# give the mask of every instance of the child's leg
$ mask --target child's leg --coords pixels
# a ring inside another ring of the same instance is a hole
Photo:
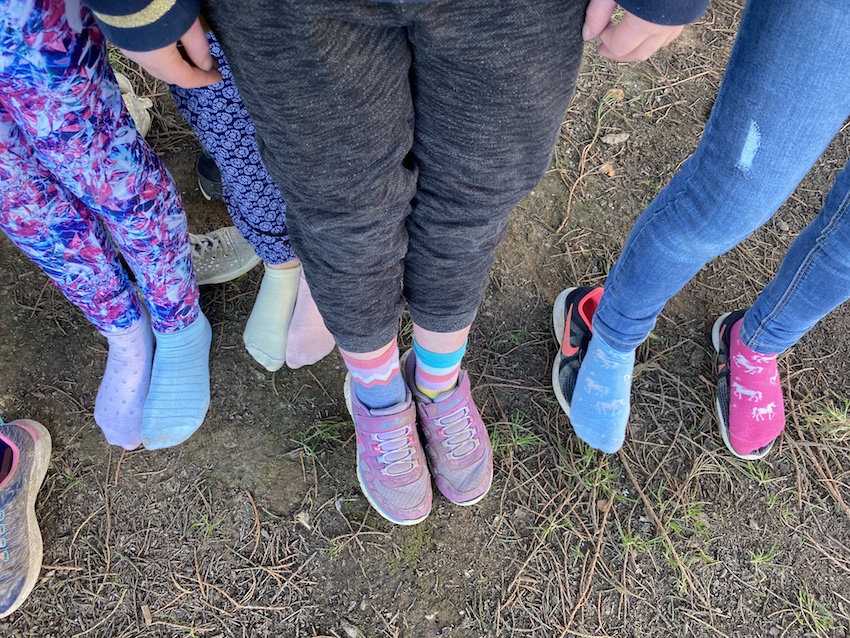
[[[64,17],[64,3],[52,0],[33,11],[20,29],[4,32],[3,50],[12,53],[13,62],[3,69],[0,101],[16,122],[40,164],[102,220],[133,271],[149,309],[155,334],[160,345],[154,360],[151,389],[146,402],[142,429],[151,431],[159,446],[178,443],[199,426],[209,402],[208,342],[193,333],[210,329],[198,306],[198,290],[194,281],[186,221],[177,188],[159,159],[135,131],[109,67],[104,41],[88,13],[84,14],[82,34],[74,33]],[[186,407],[179,413],[170,410],[175,403]]]
[[[607,280],[604,293],[595,316],[593,342],[599,340],[598,349],[606,348],[628,357],[648,335],[667,300],[680,290],[709,260],[733,247],[770,218],[803,178],[850,114],[850,95],[830,88],[845,82],[850,69],[850,51],[832,45],[849,37],[844,4],[838,0],[803,6],[793,0],[752,0],[747,6],[721,89],[697,150],[668,185],[640,216]],[[625,419],[611,419],[590,408],[577,415],[573,406],[570,420],[580,429],[602,432],[625,428]],[[573,400],[590,406],[594,397],[579,383]],[[628,402],[628,385],[618,384],[622,391],[613,400]],[[579,376],[589,377],[592,371],[583,366]],[[814,31],[822,34],[813,45],[810,35]],[[597,369],[595,374],[605,377],[604,369]]]
[[[328,330],[312,296],[302,267],[296,302],[287,336],[285,358],[287,366],[292,369],[315,363],[323,358],[332,351],[335,345],[334,338]]]
[[[467,373],[459,368],[466,349],[469,326],[457,331],[442,333],[429,331],[414,323],[414,347],[402,358],[402,370],[417,407],[418,421],[424,440],[424,447],[435,483],[445,497],[456,504],[467,506],[479,502],[491,488],[493,474],[492,448],[485,426],[471,395],[470,381]]]
[[[254,134],[254,126],[237,90],[224,53],[211,32],[208,36],[212,55],[218,59],[222,81],[216,85],[194,89],[171,87],[176,104],[221,172],[224,199],[234,223],[266,264],[265,275],[243,337],[247,349],[258,362],[270,371],[278,370],[286,360],[294,367],[316,362],[332,350],[333,342],[313,302],[290,244],[286,220],[286,205],[277,187],[262,162]],[[305,296],[295,322],[298,295],[303,289]],[[291,346],[294,360],[287,358]]]
[[[397,524],[410,525],[420,522],[430,513],[432,502],[431,482],[426,460],[418,434],[415,407],[401,371],[398,345],[395,337],[390,343],[374,351],[363,353],[340,351],[348,370],[344,386],[346,403],[354,424],[357,441],[357,472],[362,491],[374,508],[384,517]]]
[[[263,164],[254,134],[255,128],[236,87],[229,66],[221,48],[213,34],[208,33],[211,54],[217,59],[222,81],[214,85],[195,89],[185,89],[175,86],[170,87],[177,106],[203,146],[213,159],[221,174],[223,196],[231,217],[241,234],[251,243],[262,260],[268,264],[278,265],[292,261],[296,257],[289,243],[289,234],[286,223],[286,205],[280,192]]]
[[[4,185],[0,197],[0,227],[15,244],[49,276],[71,302],[75,304],[106,338],[109,344],[109,355],[95,405],[94,416],[109,443],[131,449],[140,445],[143,408],[148,392],[153,351],[153,338],[147,316],[141,309],[137,296],[102,225],[88,209],[56,183],[54,177],[32,159],[26,141],[5,110],[0,107],[0,178]]]
[[[727,358],[730,371],[726,405],[721,401],[718,409],[728,410],[728,414],[720,414],[721,424],[728,428],[727,439],[732,451],[739,456],[763,456],[785,426],[784,405],[776,360],[777,355],[791,347],[823,317],[850,298],[850,186],[850,163],[839,174],[819,214],[794,240],[775,277],[761,293],[754,304],[732,328],[727,345]],[[714,345],[719,346],[721,334]]]

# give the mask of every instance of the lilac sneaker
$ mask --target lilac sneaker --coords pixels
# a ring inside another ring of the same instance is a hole
[[[439,396],[433,401],[418,390],[414,382],[415,368],[415,354],[409,349],[403,356],[400,363],[403,374],[416,404],[420,428],[423,434],[431,471],[438,489],[449,500],[457,505],[466,506],[478,503],[488,492],[492,484],[493,468],[493,455],[491,443],[486,429],[471,395],[470,383],[466,371],[460,370],[457,388]]]
[[[0,424],[0,619],[9,616],[23,603],[35,586],[42,564],[42,539],[35,513],[35,501],[48,467],[51,449],[51,438],[45,427],[35,421],[23,419],[7,424]]]
[[[414,525],[424,520],[430,514],[432,502],[432,491],[430,477],[416,426],[416,412],[409,394],[406,402],[386,409],[371,410],[362,404],[351,389],[350,373],[345,379],[344,392],[346,404],[354,422],[357,444],[357,472],[361,489],[371,505],[387,520],[400,525]]]

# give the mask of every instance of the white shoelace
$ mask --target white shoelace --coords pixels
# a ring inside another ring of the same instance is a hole
[[[410,444],[409,436],[411,431],[410,425],[388,433],[375,433],[370,436],[377,443],[376,447],[382,453],[376,459],[386,467],[381,470],[385,475],[395,477],[402,476],[412,471],[416,465],[413,460],[414,452]]]
[[[440,427],[439,431],[445,438],[442,444],[448,448],[448,456],[458,459],[464,458],[473,452],[480,443],[475,437],[475,429],[472,425],[472,420],[469,415],[469,410],[467,406],[463,406],[454,412],[435,420]]]
[[[226,247],[218,232],[202,235],[189,234],[194,259],[195,258],[201,258],[205,253],[209,253],[214,257],[219,253],[227,254]]]

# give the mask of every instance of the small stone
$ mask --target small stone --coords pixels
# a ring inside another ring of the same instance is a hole
[[[630,133],[613,133],[611,134],[604,135],[601,139],[602,142],[608,145],[618,145],[623,143],[630,138]]]

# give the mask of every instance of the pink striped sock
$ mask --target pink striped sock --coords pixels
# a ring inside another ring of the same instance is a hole
[[[741,319],[733,325],[730,334],[730,400],[729,419],[730,441],[735,450],[742,454],[749,454],[764,447],[779,436],[785,425],[784,403],[777,365],[777,355],[762,355],[750,349],[742,342],[740,335]]]
[[[378,357],[371,359],[355,359],[340,349],[340,352],[351,375],[351,386],[358,400],[369,409],[382,409],[391,407],[404,402],[407,397],[407,389],[400,371],[397,339],[394,339],[389,349]]]

